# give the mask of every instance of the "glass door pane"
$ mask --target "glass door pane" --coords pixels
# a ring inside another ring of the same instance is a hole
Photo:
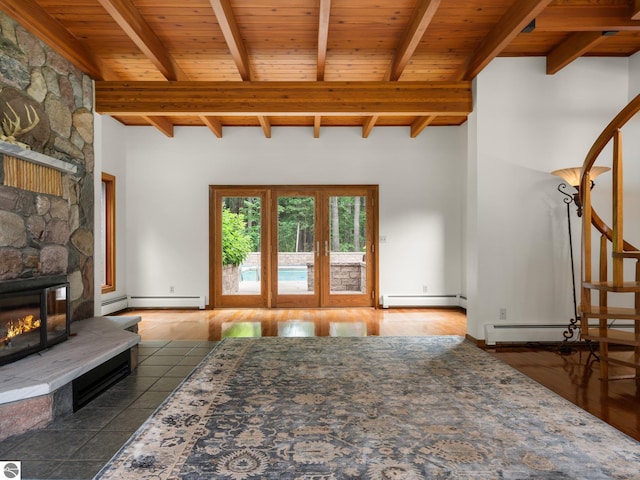
[[[222,197],[222,238],[220,255],[222,259],[222,295],[262,295],[262,259],[261,248],[262,226],[261,222],[262,208],[262,199],[258,197]]]
[[[367,293],[367,260],[366,256],[367,234],[367,220],[366,197],[362,196],[329,196],[329,249],[330,295],[363,294]]]
[[[277,200],[277,245],[278,249],[277,262],[277,289],[278,295],[313,295],[315,291],[315,256],[316,252],[315,227],[315,198],[311,196],[279,196]]]

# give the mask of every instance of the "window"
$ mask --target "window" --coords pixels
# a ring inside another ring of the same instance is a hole
[[[115,211],[116,207],[115,194],[115,176],[106,173],[102,173],[101,195],[102,213],[101,238],[102,238],[102,257],[103,271],[102,286],[101,290],[103,294],[110,292],[115,291],[116,287],[115,260],[116,251],[115,238]]]

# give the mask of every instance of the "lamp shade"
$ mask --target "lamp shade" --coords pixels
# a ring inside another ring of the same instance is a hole
[[[580,184],[580,176],[582,167],[573,167],[571,168],[567,168],[555,170],[551,172],[552,174],[560,177],[571,186],[578,188]],[[610,170],[610,167],[600,166],[596,167],[592,167],[590,174],[590,178],[592,181],[598,176]]]

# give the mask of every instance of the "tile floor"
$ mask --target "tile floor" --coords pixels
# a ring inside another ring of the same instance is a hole
[[[64,418],[41,430],[10,438],[0,443],[0,461],[21,461],[23,479],[91,479],[173,390],[213,348],[219,339],[228,336],[258,336],[264,335],[295,336],[324,335],[341,336],[380,335],[464,335],[466,331],[466,317],[463,312],[453,309],[400,309],[386,310],[364,309],[260,310],[254,309],[199,311],[154,310],[130,311],[124,315],[140,315],[139,333],[144,340],[139,344],[139,366],[134,372],[74,414]],[[262,322],[255,322],[255,318],[262,318]],[[174,341],[160,340],[173,337]]]
[[[139,366],[133,373],[72,415],[61,419],[43,429],[10,438],[0,443],[0,461],[21,460],[22,479],[91,479],[148,417],[156,408],[212,349],[216,341],[142,341],[139,347]]]

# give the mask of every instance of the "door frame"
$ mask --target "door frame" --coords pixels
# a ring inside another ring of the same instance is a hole
[[[379,307],[379,232],[378,185],[209,185],[209,308],[237,308],[250,307],[259,308],[300,307],[312,308],[319,307],[354,307],[358,306]],[[306,297],[317,298],[312,306],[304,299],[294,299],[287,295],[276,298],[277,273],[273,271],[273,265],[277,265],[277,208],[273,207],[277,199],[277,193],[288,193],[309,196],[314,195],[316,199],[316,237],[323,251],[316,263],[316,293]],[[262,197],[261,220],[262,224],[261,235],[261,284],[262,288],[261,295],[222,295],[221,274],[221,235],[216,235],[221,231],[222,221],[217,208],[221,203],[223,197],[250,197]],[[324,199],[330,196],[364,196],[368,198],[367,207],[367,236],[366,255],[367,269],[366,290],[365,294],[349,295],[330,295],[330,282],[329,257],[324,250],[323,242],[328,233],[328,227],[321,224],[329,206],[324,205]],[[320,279],[325,279],[327,285],[321,285]]]
[[[330,197],[339,196],[353,197],[358,196],[367,198],[367,203],[364,207],[366,211],[366,238],[368,242],[365,246],[365,254],[366,276],[365,280],[366,288],[364,293],[331,293],[331,265],[329,225],[323,227],[324,236],[323,241],[328,242],[321,258],[324,285],[322,291],[321,306],[326,307],[350,307],[377,306],[378,278],[377,270],[378,260],[378,214],[377,210],[378,200],[378,187],[369,185],[357,185],[341,186],[325,186],[321,196],[322,220],[327,220],[331,217],[328,212],[329,206],[328,201]]]
[[[270,198],[268,189],[256,186],[210,186],[209,205],[209,290],[210,308],[223,308],[227,307],[238,308],[250,307],[255,308],[264,308],[270,306],[271,280],[267,274],[270,270],[270,257],[268,250],[270,235],[270,222],[268,217]],[[221,211],[222,200],[226,197],[261,197],[261,239],[260,243],[261,257],[260,280],[260,295],[222,295],[222,255],[217,254],[222,251],[222,236],[216,233],[222,231],[222,218]]]
[[[317,245],[321,234],[321,216],[318,212],[321,196],[317,187],[303,186],[273,186],[270,191],[271,197],[271,257],[271,286],[272,291],[271,306],[278,308],[315,308],[321,305],[321,291],[320,281],[322,277],[321,262]],[[278,277],[279,235],[278,228],[279,224],[278,207],[278,200],[280,196],[297,197],[314,197],[314,203],[314,292],[310,294],[281,294],[278,290]]]

